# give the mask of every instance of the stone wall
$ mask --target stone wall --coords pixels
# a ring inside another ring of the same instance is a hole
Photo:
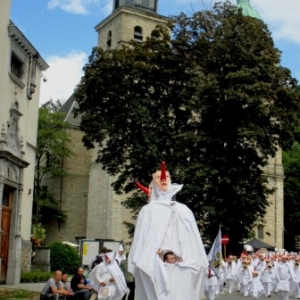
[[[98,33],[98,46],[105,50],[110,49],[120,48],[122,44],[134,39],[134,28],[137,26],[141,26],[143,33],[143,41],[145,41],[146,37],[150,36],[152,31],[158,24],[162,25],[166,25],[168,18],[154,13],[129,7],[123,6],[114,11],[112,14],[96,26],[96,29]],[[108,48],[107,41],[107,37],[110,30],[112,34],[111,42],[111,46]]]
[[[28,272],[30,271],[31,261],[32,249],[32,245],[31,241],[26,240],[22,240],[22,247],[21,264],[21,271],[24,272]]]
[[[83,135],[82,132],[76,129],[71,128],[67,131],[70,135],[71,141],[67,146],[74,152],[74,156],[64,159],[63,167],[67,174],[62,180],[53,178],[46,178],[45,183],[49,186],[49,190],[53,192],[54,196],[60,201],[61,209],[66,212],[68,216],[66,222],[59,227],[57,223],[53,220],[52,224],[46,227],[46,244],[52,241],[66,241],[75,242],[75,236],[85,236],[86,234],[87,203],[88,197],[89,180],[90,158],[90,151],[86,150],[81,140]]]

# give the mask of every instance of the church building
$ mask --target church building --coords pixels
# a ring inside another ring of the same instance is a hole
[[[54,192],[56,197],[61,202],[61,209],[67,213],[67,221],[62,224],[53,223],[46,227],[47,233],[47,242],[57,240],[75,242],[76,238],[83,237],[90,239],[112,239],[117,241],[130,242],[126,227],[123,225],[123,221],[132,222],[132,214],[121,204],[125,199],[126,195],[117,195],[113,192],[111,184],[115,179],[106,173],[96,161],[98,149],[86,150],[82,142],[83,133],[79,129],[80,117],[74,118],[72,111],[76,104],[71,96],[61,109],[66,115],[66,120],[69,124],[69,132],[71,141],[68,147],[74,151],[75,156],[63,160],[63,167],[67,174],[59,182],[53,178],[49,178],[47,183]],[[156,25],[164,25],[168,22],[168,18],[158,14],[157,0],[114,0],[112,13],[95,27],[98,34],[98,46],[104,49],[114,49],[131,40],[142,42],[149,35]],[[270,187],[275,188],[276,192],[269,198],[270,206],[264,220],[260,220],[254,230],[256,236],[271,245],[282,248],[283,210],[283,170],[281,158],[281,151],[278,151],[277,156],[270,160],[270,164],[265,170],[265,174],[268,178]],[[259,18],[258,14],[250,5],[250,0],[238,0],[237,5],[242,8],[244,14]]]
[[[0,191],[0,251],[0,283],[13,284],[19,283],[21,271],[29,271],[31,263],[31,251],[32,247],[30,239],[35,164],[36,142],[37,136],[39,101],[40,86],[42,74],[49,66],[30,42],[10,19],[11,0],[0,1],[0,89],[1,93],[0,100]]]

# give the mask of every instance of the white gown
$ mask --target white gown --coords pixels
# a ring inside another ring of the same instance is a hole
[[[128,289],[125,280],[124,275],[120,268],[118,264],[114,259],[114,252],[105,254],[111,258],[111,263],[107,264],[103,262],[96,266],[89,275],[90,284],[94,290],[98,292],[98,300],[121,300],[124,295]],[[102,281],[106,283],[106,287],[101,285]],[[114,280],[112,283],[110,280],[112,277]]]
[[[181,185],[170,185],[166,192],[160,191],[154,182],[150,202],[142,208],[138,216],[132,245],[130,251],[128,262],[128,271],[135,275],[136,287],[136,298],[144,300],[192,300],[199,299],[203,293],[204,279],[208,265],[208,261],[196,222],[193,214],[187,206],[172,200],[172,196],[176,194],[182,187]],[[167,267],[162,261],[157,253],[158,249],[165,251],[171,251],[183,259],[183,261]]]

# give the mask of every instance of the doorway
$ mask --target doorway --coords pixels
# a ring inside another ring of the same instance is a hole
[[[1,262],[1,266],[0,283],[5,283],[6,281],[6,277],[8,265],[9,242],[10,228],[13,199],[13,193],[16,190],[8,186],[4,185],[3,195],[2,202],[1,228],[2,229],[1,238],[1,245],[0,252]]]

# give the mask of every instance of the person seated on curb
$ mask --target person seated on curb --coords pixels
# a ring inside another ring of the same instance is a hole
[[[92,288],[88,283],[84,275],[83,274],[83,268],[79,267],[81,268],[78,268],[76,274],[72,277],[71,282],[71,288],[73,291],[76,298],[76,299],[81,300],[89,300],[91,294],[93,289]]]
[[[62,274],[61,282],[63,289],[69,292],[69,293],[66,298],[68,300],[74,299],[74,293],[70,287],[67,282],[68,277],[66,273],[64,271]]]
[[[40,300],[56,299],[65,300],[67,295],[69,295],[69,291],[64,290],[62,284],[61,280],[62,276],[62,272],[58,270],[56,272],[55,270],[53,277],[48,280],[44,287],[40,296]]]

